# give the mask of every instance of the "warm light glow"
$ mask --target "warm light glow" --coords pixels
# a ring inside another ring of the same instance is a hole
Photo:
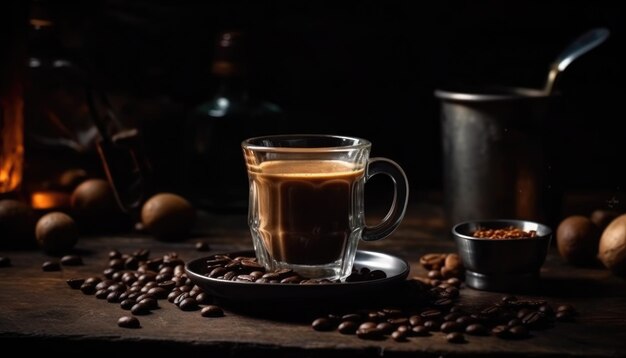
[[[17,189],[21,183],[22,179],[23,159],[24,152],[23,139],[23,118],[22,114],[23,106],[22,98],[10,91],[6,97],[0,92],[0,193],[5,193],[13,191]]]
[[[43,191],[41,192],[36,192],[31,195],[31,205],[33,209],[43,210],[57,208],[65,207],[69,207],[70,203],[70,194],[62,192],[48,191]]]

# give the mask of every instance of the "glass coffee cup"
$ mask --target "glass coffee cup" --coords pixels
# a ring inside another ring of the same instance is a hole
[[[354,262],[359,240],[370,241],[382,239],[390,235],[400,224],[405,214],[408,198],[408,181],[404,172],[398,164],[386,158],[370,158],[371,143],[365,139],[331,135],[277,135],[247,139],[242,143],[249,179],[249,208],[248,221],[258,262],[268,270],[290,269],[304,277],[320,279],[340,280],[350,275]],[[371,227],[365,225],[364,202],[364,186],[368,179],[377,174],[385,174],[393,180],[394,198],[388,213],[378,225]]]

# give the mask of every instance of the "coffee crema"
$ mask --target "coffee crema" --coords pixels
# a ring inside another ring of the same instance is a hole
[[[264,162],[257,166],[248,168],[250,179],[257,196],[257,201],[250,204],[258,206],[258,232],[266,249],[276,261],[302,265],[315,265],[331,263],[341,260],[350,238],[360,226],[355,216],[361,209],[354,207],[364,182],[364,168],[339,160],[277,160]]]

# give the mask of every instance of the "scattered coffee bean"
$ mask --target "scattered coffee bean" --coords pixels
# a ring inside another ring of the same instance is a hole
[[[115,269],[109,267],[103,270],[103,274],[106,278],[111,279],[116,271]]]
[[[209,305],[207,306],[202,308],[201,313],[202,317],[223,317],[224,315],[224,311],[219,306],[213,305]]]
[[[515,325],[517,326],[512,326],[508,328],[509,331],[511,335],[511,338],[518,339],[526,338],[529,334],[528,330],[525,326],[521,325]]]
[[[437,331],[439,330],[440,326],[437,321],[432,320],[428,320],[424,322],[423,326],[427,329],[432,332]]]
[[[95,276],[92,276],[85,279],[85,284],[93,284],[94,286],[101,282],[103,280],[99,277]]]
[[[120,301],[119,296],[120,298],[120,292],[116,291],[111,291],[106,297],[107,302],[112,303],[119,303]]]
[[[42,270],[48,272],[56,271],[60,271],[61,269],[61,267],[59,263],[58,262],[50,261],[45,261],[42,265]]]
[[[95,297],[98,299],[106,299],[110,292],[108,290],[104,289],[100,289],[95,292]]]
[[[471,324],[466,327],[465,332],[467,334],[480,336],[487,335],[488,331],[486,327],[484,325],[477,323],[473,324]]]
[[[144,305],[147,309],[152,310],[158,309],[159,307],[158,303],[156,299],[149,297],[145,297],[147,298],[137,299],[137,303],[140,304]]]
[[[314,320],[311,325],[314,330],[319,331],[329,331],[334,329],[334,327],[333,322],[329,319],[325,317],[321,317]]]
[[[65,266],[76,266],[83,265],[83,261],[81,257],[77,255],[64,255],[60,260],[61,264]]]
[[[0,267],[9,267],[11,266],[11,262],[10,258],[6,257],[0,257]]]
[[[198,303],[195,299],[191,297],[187,297],[180,302],[178,306],[181,310],[186,311],[191,311],[199,309]]]
[[[416,326],[412,328],[412,334],[416,336],[423,337],[428,336],[430,335],[430,331],[424,326]]]
[[[87,295],[91,295],[95,294],[96,290],[95,286],[97,286],[93,283],[89,283],[87,279],[81,286],[80,289],[83,294]]]
[[[566,305],[561,305],[557,307],[555,317],[556,320],[560,322],[570,322],[574,320],[574,316],[576,316],[578,312],[576,312],[576,308],[573,306],[569,304],[564,304]]]
[[[394,341],[400,342],[404,342],[408,341],[407,339],[407,335],[406,331],[393,331],[391,335],[392,339],[394,339]]]
[[[430,254],[426,254],[420,258],[420,264],[428,270],[440,270],[443,265],[445,261],[447,254],[439,253],[434,253]]]
[[[210,251],[210,245],[205,241],[200,241],[195,244],[195,246],[196,250],[202,252]]]
[[[382,322],[378,324],[377,323],[376,328],[382,331],[384,335],[385,334],[389,334],[394,331],[397,326],[388,322]]]
[[[66,280],[66,283],[73,289],[80,289],[83,284],[84,284],[85,280],[86,279],[77,278],[74,278]]]
[[[465,342],[465,338],[463,334],[458,332],[451,332],[453,333],[448,333],[446,336],[446,340],[451,343],[461,343]]]
[[[356,333],[357,337],[363,339],[369,339],[376,340],[384,338],[384,333],[380,330],[374,327],[375,328],[367,328],[365,329],[359,328]]]
[[[493,327],[491,331],[492,335],[493,335],[500,338],[506,339],[511,337],[511,334],[509,330],[509,327],[504,325],[500,325]]]
[[[137,303],[131,307],[131,313],[134,315],[146,315],[150,313],[150,310],[147,305],[139,303]]]
[[[574,315],[572,312],[568,311],[558,311],[555,316],[555,317],[557,321],[564,322],[573,321]]]
[[[529,313],[521,319],[522,323],[526,326],[531,329],[539,329],[544,328],[547,324],[546,316],[540,312],[536,311],[534,311]]]
[[[130,310],[136,303],[137,302],[133,299],[125,299],[120,303],[120,307],[125,310]]]
[[[338,327],[338,331],[342,334],[355,334],[357,329],[358,329],[358,325],[355,321],[351,321],[347,320],[340,323]]]
[[[136,317],[130,316],[124,316],[119,318],[117,323],[119,327],[126,328],[140,328],[140,322]]]
[[[444,322],[440,327],[441,332],[445,333],[458,332],[462,331],[462,328],[458,323],[450,321],[448,322]]]
[[[210,295],[204,292],[200,292],[195,298],[199,305],[206,305],[212,303],[213,299]]]
[[[162,287],[160,287],[156,286],[158,287],[153,287],[148,290],[147,294],[152,297],[156,299],[163,299],[167,298],[169,292],[165,289]]]

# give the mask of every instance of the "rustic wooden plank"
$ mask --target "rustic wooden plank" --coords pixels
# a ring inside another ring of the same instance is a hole
[[[4,347],[18,347],[26,351],[45,345],[48,350],[67,353],[88,350],[102,352],[140,352],[153,349],[174,349],[181,353],[230,355],[259,353],[277,356],[319,356],[330,357],[351,355],[367,357],[382,356],[533,356],[540,357],[581,356],[616,357],[626,355],[626,282],[599,268],[576,268],[566,265],[552,250],[542,273],[542,289],[540,297],[554,304],[571,303],[581,312],[575,323],[558,323],[554,328],[534,333],[532,338],[516,341],[507,341],[492,337],[467,337],[468,344],[448,344],[440,332],[424,338],[411,337],[408,342],[400,343],[392,340],[370,341],[333,332],[317,332],[312,330],[304,312],[301,320],[292,316],[290,320],[274,320],[227,310],[224,318],[202,318],[199,312],[183,312],[165,300],[160,302],[162,308],[147,316],[139,316],[143,328],[133,330],[116,327],[118,317],[129,313],[120,307],[70,289],[64,281],[70,278],[99,275],[106,264],[108,250],[116,248],[127,253],[149,247],[153,257],[176,251],[185,261],[210,254],[252,248],[243,216],[209,216],[203,218],[203,233],[196,238],[179,243],[163,243],[146,236],[128,235],[81,238],[77,248],[85,261],[85,266],[66,267],[60,272],[42,272],[41,263],[50,258],[38,251],[0,251],[0,256],[10,256],[13,266],[0,269],[0,344]],[[410,260],[413,275],[425,274],[418,264],[419,257],[428,252],[453,252],[454,246],[435,206],[413,207],[400,229],[391,237],[381,242],[362,243],[360,249],[380,251]],[[501,297],[503,293],[483,292],[464,288],[459,303],[469,307],[485,305]],[[194,244],[197,239],[204,239],[210,243],[213,250],[208,253],[195,251]]]

